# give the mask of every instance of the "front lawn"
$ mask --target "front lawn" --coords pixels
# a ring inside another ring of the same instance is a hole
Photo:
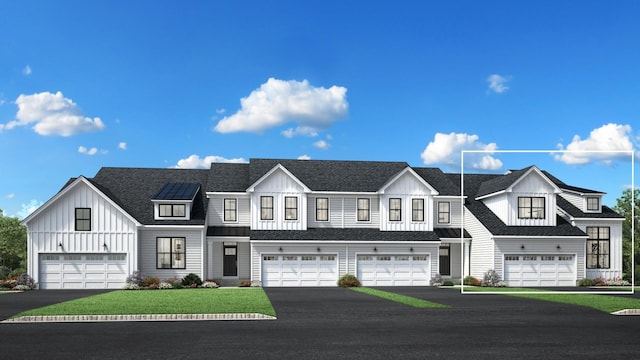
[[[408,296],[375,289],[364,287],[351,287],[350,289],[358,292],[382,298],[407,305],[417,308],[449,308],[449,306],[442,304],[432,302]]]
[[[640,299],[631,297],[612,295],[591,294],[579,293],[547,293],[543,294],[523,293],[525,291],[538,291],[534,289],[516,288],[493,288],[471,287],[465,287],[465,291],[481,291],[504,292],[504,295],[533,299],[589,307],[605,312],[610,313],[621,310],[628,309],[640,309]]]
[[[169,290],[121,290],[74,300],[27,311],[13,316],[44,316],[67,315],[120,315],[143,314],[215,314],[238,313],[257,313],[275,316],[275,311],[264,291],[260,288],[225,288],[221,289],[191,289]]]

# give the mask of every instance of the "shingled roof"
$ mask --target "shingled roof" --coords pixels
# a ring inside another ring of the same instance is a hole
[[[603,205],[601,212],[584,212],[575,206],[567,200],[560,195],[556,196],[556,204],[569,215],[575,218],[625,218],[607,206]]]
[[[306,230],[250,230],[250,236],[251,240],[280,240],[285,241],[302,240],[325,241],[338,241],[342,240],[357,241],[439,241],[440,239],[436,233],[432,231],[382,231],[372,228],[310,228]]]

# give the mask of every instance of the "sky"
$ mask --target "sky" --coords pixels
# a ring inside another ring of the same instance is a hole
[[[640,1],[547,1],[140,1],[24,1],[0,1],[0,207],[5,215],[23,218],[58,192],[70,177],[92,177],[101,167],[208,168],[211,162],[243,162],[256,158],[404,161],[413,166],[438,167],[447,172],[501,173],[535,164],[571,185],[607,192],[603,203],[612,207],[624,189],[633,186],[640,134]]]

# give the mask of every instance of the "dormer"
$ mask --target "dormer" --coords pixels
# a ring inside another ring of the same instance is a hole
[[[191,220],[191,211],[193,206],[194,200],[200,189],[200,184],[194,183],[167,183],[150,199],[154,205],[154,220]]]

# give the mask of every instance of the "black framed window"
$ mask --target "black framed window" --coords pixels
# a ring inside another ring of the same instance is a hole
[[[227,222],[233,222],[237,221],[237,199],[224,199],[224,221]]]
[[[424,220],[424,199],[412,199],[412,221],[417,222],[423,222]]]
[[[186,206],[183,204],[159,204],[159,217],[186,217]]]
[[[441,224],[449,224],[450,222],[450,202],[438,202],[438,223]]]
[[[186,239],[183,237],[157,237],[157,269],[186,269]]]
[[[389,201],[389,221],[400,221],[402,220],[401,207],[401,202],[402,202],[400,198],[390,198]]]
[[[274,219],[273,208],[273,196],[261,196],[260,199],[260,219],[263,220],[272,220]]]
[[[523,219],[545,219],[545,197],[518,197],[518,218]]]
[[[285,197],[285,220],[297,220],[298,218],[298,198],[296,197],[287,197],[289,196]]]
[[[91,208],[75,208],[75,231],[91,231]]]
[[[610,227],[587,227],[586,231],[588,236],[586,250],[587,258],[586,267],[590,269],[610,269]]]
[[[316,198],[316,221],[328,221],[329,219],[329,203],[328,198]]]
[[[586,202],[587,200],[587,210],[590,211],[596,211],[600,210],[600,199],[597,197],[587,197]]]
[[[370,199],[366,198],[358,198],[357,201],[357,221],[370,221]]]

